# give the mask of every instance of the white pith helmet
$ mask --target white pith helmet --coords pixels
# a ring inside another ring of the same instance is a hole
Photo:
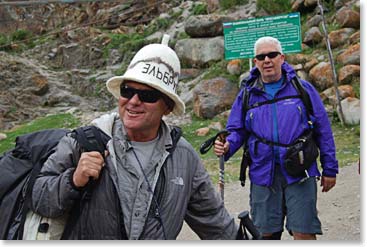
[[[112,93],[114,97],[118,99],[120,96],[120,86],[123,81],[129,80],[147,85],[161,92],[174,101],[175,105],[172,112],[176,115],[182,115],[185,111],[185,104],[179,97],[177,94],[178,79],[180,74],[180,62],[174,50],[173,50],[168,46],[169,36],[165,34],[162,39],[162,44],[153,44],[147,45],[140,49],[133,58],[124,74],[125,75],[110,78],[106,83],[108,91]]]

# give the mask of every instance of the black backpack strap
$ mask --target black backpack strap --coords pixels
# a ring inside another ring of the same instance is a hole
[[[171,155],[174,151],[176,147],[178,142],[182,135],[182,131],[180,127],[176,126],[173,126],[171,131],[170,134],[172,141],[172,146],[169,150],[168,148],[168,151]]]
[[[83,126],[85,127],[80,127],[74,130],[74,137],[77,141],[80,146],[83,150],[85,152],[98,151],[104,158],[104,151],[106,150],[106,146],[110,138],[107,134],[105,134],[102,130],[95,126]]]
[[[293,85],[296,89],[300,95],[300,97],[306,108],[308,115],[313,115],[313,109],[311,100],[308,93],[307,92],[302,85],[298,77],[299,76],[294,76],[291,81]]]
[[[72,135],[76,140],[80,146],[83,152],[87,152],[96,151],[100,152],[104,159],[105,159],[104,153],[107,148],[105,147],[110,139],[110,137],[102,131],[102,130],[95,126],[85,126],[77,128],[73,131]],[[72,210],[68,221],[66,225],[63,233],[61,239],[68,239],[77,223],[78,219],[81,214],[86,201],[90,200],[94,188],[97,181],[90,179],[89,181],[83,190],[81,199],[78,203],[77,201],[75,206]],[[81,231],[78,232],[81,234]]]
[[[277,102],[280,101],[292,98],[301,98],[301,95],[290,95],[292,96],[288,96],[276,98],[273,99],[260,102],[257,102],[251,105],[247,105],[246,111],[250,109],[254,108],[267,104],[272,104]]]

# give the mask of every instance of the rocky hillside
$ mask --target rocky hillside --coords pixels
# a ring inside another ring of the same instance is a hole
[[[0,1],[0,90],[0,130],[7,130],[18,124],[48,113],[69,112],[91,117],[105,111],[112,110],[116,104],[103,85],[109,77],[121,74],[136,51],[146,44],[159,41],[165,32],[171,35],[170,45],[176,51],[182,62],[181,84],[179,88],[180,95],[188,107],[188,113],[192,113],[202,118],[211,118],[229,109],[238,91],[238,84],[249,70],[248,61],[240,60],[224,61],[224,44],[222,22],[292,12],[301,12],[303,52],[298,54],[287,54],[286,58],[295,68],[299,76],[313,83],[319,92],[331,117],[336,117],[336,98],[333,83],[333,73],[326,48],[321,16],[316,0],[273,1],[270,7],[269,1],[255,0],[241,0],[161,1],[153,0],[125,1],[81,1],[69,4],[61,3],[44,4],[30,0],[27,5],[6,5]],[[321,1],[324,7],[329,40],[332,47],[338,81],[339,96],[347,124],[360,124],[360,3],[356,0],[329,0]]]

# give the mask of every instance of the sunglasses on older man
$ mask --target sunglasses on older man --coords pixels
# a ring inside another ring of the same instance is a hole
[[[255,56],[256,59],[261,61],[265,60],[266,56],[267,57],[271,59],[275,58],[276,57],[281,54],[280,52],[276,51],[272,52],[271,52],[264,54],[259,54]]]
[[[157,90],[153,89],[154,90],[145,90],[137,89],[130,87],[125,84],[121,84],[120,89],[120,95],[124,98],[130,99],[134,97],[135,94],[137,94],[139,98],[140,101],[148,103],[154,103],[158,101],[158,100],[162,98],[162,93]]]

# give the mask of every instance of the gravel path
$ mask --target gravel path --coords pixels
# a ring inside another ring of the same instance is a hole
[[[339,175],[337,177],[337,184],[332,190],[326,193],[322,193],[320,187],[318,195],[318,205],[319,215],[322,225],[323,234],[316,237],[320,240],[350,240],[361,241],[360,226],[361,228],[360,219],[361,191],[360,180],[360,176],[358,172],[358,165],[354,164],[340,169]],[[225,185],[225,204],[230,213],[236,218],[239,213],[244,210],[249,210],[249,184],[248,181],[244,189],[238,182]],[[178,238],[180,240],[199,240],[196,234],[192,232],[188,226],[185,224]],[[282,236],[282,240],[289,240],[294,239],[285,231]]]

